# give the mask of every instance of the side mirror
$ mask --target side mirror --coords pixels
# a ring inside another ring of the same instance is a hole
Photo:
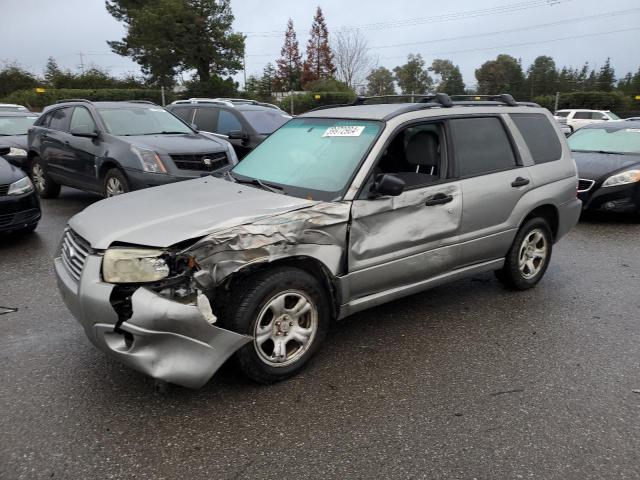
[[[0,156],[7,155],[10,153],[10,147],[8,146],[0,145]]]
[[[98,133],[94,129],[88,125],[80,125],[75,127],[70,130],[71,135],[81,137],[94,138],[98,137]]]
[[[248,134],[240,130],[235,130],[227,133],[228,138],[230,139],[247,140],[248,138]]]
[[[391,174],[379,174],[376,178],[372,187],[372,192],[381,196],[398,196],[404,191],[405,185],[404,181],[395,175]]]

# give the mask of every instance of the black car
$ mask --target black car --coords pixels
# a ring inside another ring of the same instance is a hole
[[[272,105],[249,100],[237,99],[191,99],[173,102],[167,109],[188,123],[203,131],[220,135],[227,139],[232,143],[237,155],[241,159],[267,137],[292,117],[285,112]]]
[[[5,145],[0,145],[0,232],[31,232],[36,228],[41,216],[40,204],[31,181],[25,172],[1,158],[9,153],[10,147]]]
[[[237,163],[237,157],[231,145],[225,140],[212,135],[199,133],[163,108],[149,102],[92,102],[85,100],[61,101],[45,110],[28,133],[28,166],[38,194],[45,198],[58,196],[61,184],[99,193],[107,197],[143,188],[199,177],[229,168]]]
[[[10,152],[3,157],[12,164],[21,168],[26,168],[27,159],[28,141],[27,133],[29,129],[38,118],[38,114],[28,112],[4,111],[0,110],[0,144],[10,147]]]
[[[584,209],[640,214],[640,121],[631,121],[625,120],[592,124],[579,129],[567,139],[576,162],[579,176],[578,196],[582,200]]]

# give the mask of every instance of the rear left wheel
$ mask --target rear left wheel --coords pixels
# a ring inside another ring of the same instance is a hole
[[[505,259],[504,267],[496,272],[496,276],[505,286],[517,290],[524,290],[534,287],[544,275],[548,266],[551,257],[553,241],[551,231],[547,222],[544,218],[537,217],[529,220],[521,227]]]

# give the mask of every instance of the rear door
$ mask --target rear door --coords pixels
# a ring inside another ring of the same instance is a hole
[[[66,181],[67,175],[67,163],[71,155],[69,144],[70,136],[69,132],[70,119],[73,107],[66,107],[57,109],[51,113],[47,128],[43,129],[41,136],[41,155],[44,159],[47,171],[54,179]]]
[[[468,265],[496,259],[505,256],[515,234],[514,227],[509,221],[514,208],[524,194],[533,187],[528,169],[523,165],[513,141],[500,115],[450,119],[456,175],[459,179],[464,201],[460,234],[461,249],[460,254],[460,266]]]
[[[584,111],[578,111],[573,113],[573,117],[572,119],[571,126],[576,130],[580,128],[593,122],[592,117],[592,112]]]

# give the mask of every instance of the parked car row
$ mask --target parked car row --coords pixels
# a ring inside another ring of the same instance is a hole
[[[610,121],[620,120],[619,116],[608,110],[571,109],[563,109],[555,112],[554,117],[557,122],[563,127],[563,131],[567,134],[571,133],[584,126],[595,123]]]

